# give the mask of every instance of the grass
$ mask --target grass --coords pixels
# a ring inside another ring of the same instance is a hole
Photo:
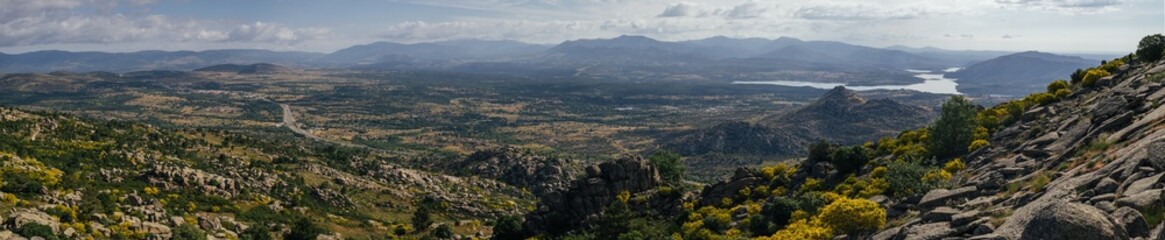
[[[1165,218],[1165,207],[1150,207],[1146,209],[1139,209],[1149,226],[1156,226],[1162,222]]]

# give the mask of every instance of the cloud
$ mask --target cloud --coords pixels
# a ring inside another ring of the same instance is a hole
[[[1123,4],[1123,0],[995,0],[996,3],[1006,8],[1025,10],[1045,11],[1075,14],[1094,14],[1107,12],[1116,9],[1119,5]]]
[[[319,37],[329,33],[328,29],[312,28],[297,29],[275,24],[258,22],[233,28],[224,22],[192,19],[178,19],[160,15],[131,15],[111,13],[123,1],[111,0],[0,0],[0,29],[0,46],[24,46],[50,44],[96,43],[101,44],[148,41],[165,42],[191,42],[196,41],[213,42],[217,41],[292,44]],[[152,4],[153,0],[128,0],[123,3],[131,6]]]
[[[330,33],[330,29],[320,28],[300,28],[294,29],[278,24],[259,22],[251,24],[240,25],[228,34],[225,41],[254,42],[287,43],[296,43],[308,40],[320,38]]]
[[[1021,35],[1015,34],[1017,35],[1009,34],[1005,34],[1000,37],[1003,39],[1013,39],[1018,38],[1023,36]]]
[[[727,18],[734,19],[744,19],[757,18],[763,16],[768,9],[754,2],[749,2],[735,6],[730,10],[724,13],[723,16]]]
[[[695,15],[697,11],[693,5],[685,2],[682,2],[667,6],[663,13],[660,14],[656,17],[680,17],[691,16]]]
[[[873,5],[861,3],[831,3],[827,4],[822,4],[806,6],[802,6],[793,12],[793,16],[797,18],[812,20],[855,21],[910,19],[921,17],[931,14],[931,10],[920,8],[893,8],[877,5]]]

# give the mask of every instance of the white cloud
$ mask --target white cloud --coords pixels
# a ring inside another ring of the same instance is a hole
[[[928,15],[930,11],[926,9],[914,7],[909,8],[905,7],[891,7],[862,3],[830,3],[826,4],[822,4],[803,6],[794,11],[793,15],[798,18],[813,20],[857,21],[907,19],[917,18]]]
[[[663,13],[657,16],[659,17],[679,17],[692,16],[698,13],[697,12],[696,7],[689,3],[683,2],[667,6]]]
[[[1123,0],[995,0],[995,3],[999,4],[1004,7],[1009,8],[1023,10],[1047,11],[1074,14],[1094,14],[1107,12],[1115,10],[1118,6],[1122,4]]]
[[[276,24],[258,22],[231,29],[230,25],[217,21],[190,19],[177,19],[160,15],[129,15],[109,12],[122,2],[114,0],[0,0],[0,32],[0,46],[20,46],[54,44],[96,43],[100,44],[147,41],[176,42],[204,41],[265,42],[269,43],[292,44],[320,37],[329,33],[328,29],[316,28],[292,28]],[[128,4],[140,5],[151,4],[152,0],[128,0]],[[85,12],[84,8],[95,9],[96,13]]]

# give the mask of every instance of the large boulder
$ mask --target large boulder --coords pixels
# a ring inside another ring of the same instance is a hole
[[[919,202],[919,206],[923,208],[929,208],[944,205],[949,201],[966,198],[973,197],[978,189],[974,186],[970,186],[952,190],[942,189],[936,189],[929,192],[925,195],[922,198]]]
[[[1128,235],[1102,211],[1092,206],[1076,203],[1071,203],[1061,199],[1053,198],[1047,198],[1038,200],[1019,209],[1001,226],[994,232],[1011,240],[1061,240],[1084,239],[1129,239]]]
[[[9,215],[7,220],[5,221],[5,225],[10,229],[18,229],[27,224],[33,223],[47,226],[51,228],[54,233],[60,233],[60,223],[53,217],[47,213],[32,209],[17,209]]]
[[[1130,207],[1121,207],[1112,213],[1114,219],[1116,223],[1126,230],[1127,234],[1131,237],[1148,237],[1151,230],[1148,224],[1140,212]]]

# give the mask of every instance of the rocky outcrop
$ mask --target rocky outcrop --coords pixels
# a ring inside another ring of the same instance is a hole
[[[595,166],[588,167],[584,178],[573,181],[568,189],[549,193],[540,197],[540,201],[536,210],[526,216],[525,226],[527,230],[534,234],[548,233],[553,234],[558,234],[573,230],[588,229],[600,216],[605,208],[617,200],[617,196],[625,192],[635,195],[655,188],[661,185],[662,181],[657,169],[653,166],[649,165],[646,160],[638,156],[627,156],[611,162],[605,162]]]
[[[203,192],[209,193],[226,197],[236,196],[240,189],[238,183],[233,179],[210,173],[202,170],[179,166],[156,165],[142,173],[142,177],[151,184],[174,190],[181,189],[198,189]]]
[[[511,147],[477,151],[449,168],[463,175],[494,179],[518,187],[527,189],[536,196],[555,191],[566,189],[571,181],[576,178],[577,174],[572,168],[572,163],[568,160],[560,158],[549,158]]]
[[[733,176],[729,179],[719,182],[715,184],[706,186],[701,192],[699,204],[702,206],[706,206],[718,204],[723,198],[735,198],[742,188],[750,188],[763,183],[767,183],[761,174],[754,169],[744,168],[738,168]]]

